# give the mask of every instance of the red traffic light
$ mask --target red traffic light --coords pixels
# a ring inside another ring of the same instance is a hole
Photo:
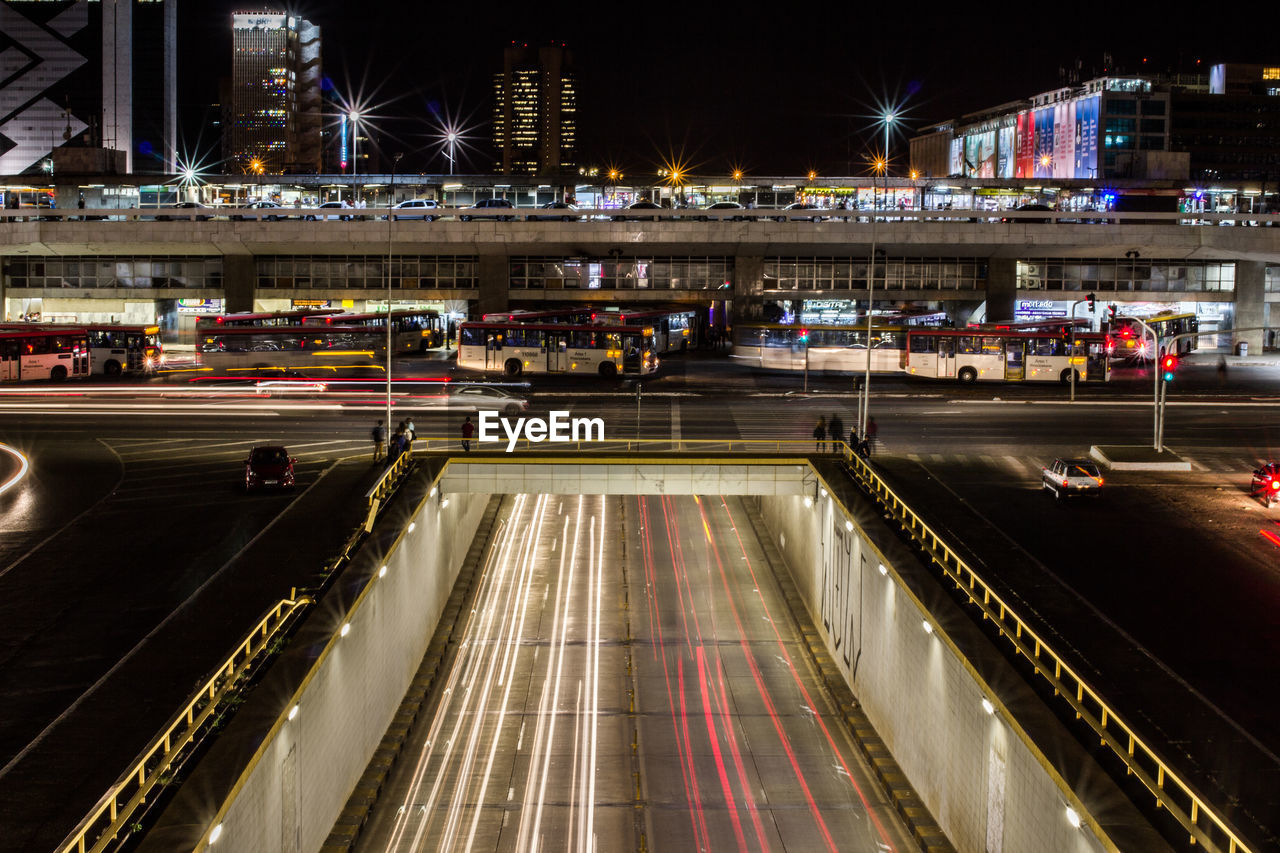
[[[1176,368],[1177,364],[1177,360],[1176,356],[1170,355],[1163,356],[1162,367],[1166,370],[1172,370]]]

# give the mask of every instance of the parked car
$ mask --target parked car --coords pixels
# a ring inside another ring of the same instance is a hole
[[[167,206],[167,209],[178,211],[207,211],[207,213],[197,213],[193,216],[189,214],[185,215],[159,215],[155,216],[156,221],[163,221],[186,220],[193,218],[198,221],[209,221],[213,215],[212,208],[199,202],[180,202]]]
[[[541,205],[540,209],[544,210],[561,211],[563,212],[557,215],[530,215],[526,218],[530,221],[553,221],[557,220],[567,222],[581,218],[573,214],[578,210],[575,205],[562,201],[554,201]]]
[[[816,211],[821,209],[815,204],[803,202],[797,202],[788,205],[783,209],[786,211]],[[783,222],[788,220],[793,221],[806,221],[818,222],[822,221],[823,217],[819,215],[797,216],[793,215],[791,216],[781,216],[775,217],[776,221]]]
[[[510,200],[501,198],[491,198],[489,199],[481,199],[466,209],[471,210],[514,210],[514,205]],[[495,219],[505,221],[509,221],[516,218],[512,215],[490,215],[464,214],[459,217],[462,221],[469,221],[473,219]]]
[[[242,206],[246,209],[283,211],[284,209],[281,204],[268,200],[260,200]],[[276,221],[286,218],[290,218],[281,213],[265,213],[256,218],[266,221]],[[229,218],[234,221],[243,221],[247,218],[241,214],[235,214]]]
[[[627,211],[648,210],[662,210],[662,206],[652,201],[640,200],[629,204],[626,209]],[[613,221],[657,221],[659,217],[653,216],[615,215]]]
[[[291,489],[295,487],[295,465],[297,460],[289,455],[287,449],[282,446],[260,446],[252,448],[244,464],[244,486],[246,491],[265,488]]]
[[[341,214],[308,214],[305,218],[309,221],[314,221],[318,219],[349,221],[352,219],[352,215],[348,213]],[[352,210],[351,206],[343,202],[332,201],[319,204],[317,209],[328,210]]]
[[[706,207],[705,210],[712,211],[741,210],[745,209],[740,203],[729,201],[720,201],[712,204]],[[728,216],[721,214],[714,218],[722,220],[727,219],[731,221],[742,221],[743,217],[739,216]],[[698,218],[702,221],[707,221],[713,217],[703,216]]]
[[[1066,497],[1082,495],[1099,496],[1103,485],[1103,478],[1095,462],[1087,459],[1070,459],[1056,458],[1051,465],[1042,468],[1042,487],[1053,493],[1055,499],[1060,500]]]
[[[411,214],[395,213],[392,216],[393,221],[406,220],[415,220],[434,221],[438,215],[425,213],[426,210],[436,210],[440,207],[437,201],[429,199],[411,199],[397,203],[392,210],[399,211],[415,211]]]

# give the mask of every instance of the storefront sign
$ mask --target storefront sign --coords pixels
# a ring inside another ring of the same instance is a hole
[[[177,300],[177,313],[182,314],[222,314],[224,300],[220,298],[203,299],[185,298]]]

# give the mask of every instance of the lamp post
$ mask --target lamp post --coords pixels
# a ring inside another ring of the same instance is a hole
[[[386,288],[387,310],[386,324],[387,338],[386,387],[386,422],[389,440],[391,427],[391,396],[393,343],[392,326],[392,286],[391,271],[393,247],[392,240],[392,228],[394,220],[394,183],[398,164],[404,153],[396,153],[393,157],[393,163],[388,200],[387,229],[388,234],[386,272]]]
[[[448,151],[447,158],[449,162],[449,173],[451,176],[454,174],[455,162],[456,144],[458,139],[458,134],[454,131],[450,131],[447,135],[447,149]]]
[[[348,118],[351,124],[352,156],[352,169],[351,173],[353,176],[357,175],[358,165],[358,131],[361,114],[357,111],[353,110],[348,113]]]
[[[869,416],[869,393],[871,373],[875,265],[877,245],[877,222],[874,187],[873,181],[873,203],[871,213],[872,234],[868,273],[867,324],[866,361],[860,412],[859,435],[865,437]],[[887,158],[877,163],[877,170],[887,173]],[[886,123],[886,141],[888,126]]]

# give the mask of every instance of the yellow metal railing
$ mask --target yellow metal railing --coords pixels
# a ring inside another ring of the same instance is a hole
[[[534,442],[521,437],[512,450],[579,455],[584,451],[599,453],[629,453],[644,452],[667,453],[759,453],[802,456],[820,452],[814,439],[608,439],[596,441],[582,440],[563,442]],[[413,452],[450,453],[462,453],[462,442],[457,438],[419,436],[413,443]],[[501,441],[480,443],[474,437],[470,440],[472,453],[507,455],[508,440],[504,437]],[[837,445],[843,447],[843,442],[826,441],[824,445],[830,452],[836,452]]]
[[[1111,749],[1154,796],[1157,808],[1165,809],[1187,830],[1191,843],[1212,850],[1246,853],[1251,850],[1209,803],[1127,724],[1119,714],[1026,622],[948,544],[883,481],[867,462],[842,445],[841,453],[855,475],[959,589],[998,628],[1000,636],[1009,642],[1053,687],[1055,696],[1071,704],[1077,718],[1085,721],[1099,737],[1101,744]]]
[[[136,760],[57,848],[58,853],[99,853],[113,843],[130,824],[136,812],[156,786],[165,782],[176,761],[199,735],[226,696],[291,619],[298,610],[312,602],[310,598],[302,596],[280,601],[269,610],[233,652]]]
[[[389,465],[377,481],[366,493],[367,515],[362,529],[366,532],[371,532],[379,510],[387,498],[394,493],[404,475],[407,473],[412,460],[412,452],[403,452],[394,462]],[[419,439],[414,441],[415,447],[423,440]]]

